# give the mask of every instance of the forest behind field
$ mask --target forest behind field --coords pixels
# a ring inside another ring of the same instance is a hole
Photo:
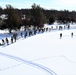
[[[14,7],[10,5],[6,5],[6,8],[4,9],[1,7],[0,6],[0,29],[8,29],[10,33],[12,29],[17,30],[15,29],[19,29],[22,27],[20,26],[25,26],[25,28],[30,26],[33,25],[35,27],[44,27],[44,24],[47,23],[51,25],[52,24],[55,22],[60,23],[58,24],[62,24],[75,23],[76,21],[76,11],[62,10],[58,11],[60,10],[53,10],[55,9],[47,10],[45,9],[39,6],[39,5],[33,4],[31,7],[33,8],[29,9],[20,9],[14,8]],[[4,15],[6,16],[4,18],[2,17],[1,16]]]

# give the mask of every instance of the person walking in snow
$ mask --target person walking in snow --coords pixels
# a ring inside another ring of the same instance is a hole
[[[9,41],[6,37],[6,42],[8,46],[9,42]]]
[[[11,37],[11,43],[13,43],[13,37]]]
[[[60,40],[62,37],[62,33],[60,33]]]
[[[71,34],[71,37],[73,37],[73,31]]]
[[[23,37],[23,33],[21,31],[21,37]]]
[[[24,35],[25,39],[27,36],[27,31]]]
[[[3,38],[2,41],[3,46],[5,43]]]
[[[17,37],[17,33],[15,33],[14,32],[13,37],[16,43]]]

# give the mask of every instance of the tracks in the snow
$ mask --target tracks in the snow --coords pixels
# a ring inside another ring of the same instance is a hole
[[[46,72],[50,75],[57,75],[55,72],[48,68],[42,65],[29,61],[26,60],[15,56],[10,55],[3,53],[0,52],[0,55],[10,58],[17,61],[22,62],[25,64],[27,64],[37,68],[42,70]]]

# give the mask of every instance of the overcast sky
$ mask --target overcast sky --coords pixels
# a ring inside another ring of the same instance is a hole
[[[6,4],[10,4],[11,5],[15,8],[21,8],[19,9],[24,8],[31,8],[31,6],[33,3],[37,3],[36,4],[41,6],[42,7],[46,9],[51,9],[62,10],[66,9],[67,10],[71,10],[69,11],[75,10],[76,12],[76,0],[0,0],[0,6],[4,8],[6,5]]]

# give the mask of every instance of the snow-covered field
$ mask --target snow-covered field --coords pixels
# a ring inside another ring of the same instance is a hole
[[[37,35],[26,38],[27,39],[22,38],[18,40],[17,41],[17,42],[7,46],[8,45],[4,46],[0,46],[0,75],[76,75],[76,40],[75,42],[76,38],[76,25],[72,25],[71,28],[72,29],[66,30],[57,30],[57,31],[55,30],[50,32],[46,32],[41,34],[37,34]],[[3,36],[1,33],[0,39],[2,39],[2,37],[9,36],[10,35],[4,34],[6,36]],[[63,36],[60,40],[60,33],[64,34],[63,35]],[[72,31],[74,34],[73,39],[71,36]]]

